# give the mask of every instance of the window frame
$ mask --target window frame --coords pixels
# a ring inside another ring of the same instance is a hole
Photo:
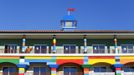
[[[17,71],[16,67],[10,66],[3,66],[2,69],[3,73],[2,74],[4,75],[4,68],[8,68],[8,75],[12,75],[11,73],[11,69],[13,72],[13,68],[14,69],[16,73]]]
[[[93,69],[94,72],[107,72],[107,67],[105,66],[95,66]],[[105,68],[105,71],[102,70],[102,68]],[[98,70],[94,69],[96,68],[100,69]]]
[[[76,44],[63,44],[64,49],[63,53],[66,54],[74,54],[70,51],[72,50],[71,47],[75,47],[74,51],[75,51],[74,53],[76,53],[76,49]],[[69,48],[69,52],[67,53],[65,53],[65,46],[68,46]]]
[[[46,44],[34,44],[34,53],[36,53],[35,50],[36,50],[36,46],[39,46],[40,48],[39,53],[36,54],[39,54],[48,53],[48,48],[47,50],[48,45]],[[46,46],[46,52],[42,52],[42,47],[45,46]]]
[[[101,53],[105,53],[106,49],[105,51],[105,46],[107,45],[103,44],[92,44],[93,49],[93,53]],[[104,49],[101,49],[100,46],[104,46]],[[94,51],[94,46],[98,48],[95,50]],[[95,51],[97,52],[94,52]],[[104,51],[105,52],[103,52],[103,51]]]
[[[124,73],[125,72],[134,72],[134,67],[127,67],[129,66],[123,68]],[[133,68],[133,69],[132,70],[132,68]]]
[[[132,44],[121,44],[122,53],[130,53],[134,53],[134,45]],[[125,49],[126,47],[126,52],[124,51],[123,47],[123,45]],[[132,46],[132,49],[131,49],[127,46]],[[132,51],[133,52],[131,52],[131,51]]]
[[[47,75],[47,67],[43,67],[39,66],[39,67],[38,66],[34,66],[33,69],[33,75],[35,72],[35,68],[38,68],[39,68],[38,71],[39,69],[38,74],[39,75],[41,75],[42,72],[44,73],[44,71],[41,71],[42,69],[41,68],[45,68],[45,72],[46,73],[42,75]]]
[[[75,68],[76,70],[76,74],[78,71],[76,66],[64,66],[63,69],[64,74],[65,72],[65,68]],[[69,71],[69,75],[70,75],[70,69]]]
[[[15,44],[5,44],[4,47],[5,45],[4,53],[13,53],[17,53],[17,46],[19,45]],[[14,47],[13,50],[15,51],[12,52],[10,48],[8,51],[8,47],[11,47],[9,48]],[[6,49],[6,47],[7,47],[7,48]],[[6,51],[7,51],[8,52],[6,52]]]

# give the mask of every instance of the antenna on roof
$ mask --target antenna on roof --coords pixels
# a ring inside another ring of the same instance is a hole
[[[75,11],[75,8],[69,8],[67,9],[68,13],[66,16],[65,15],[61,21],[61,26],[63,31],[68,30],[72,30],[76,29],[77,25],[77,21],[75,19],[73,15],[70,15],[72,14],[70,13]]]

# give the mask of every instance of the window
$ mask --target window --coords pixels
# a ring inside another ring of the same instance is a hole
[[[76,53],[76,46],[74,45],[64,45],[64,53]]]
[[[16,74],[17,70],[15,67],[3,67],[3,75],[16,75],[17,73]]]
[[[61,23],[62,27],[65,28],[75,28],[77,24],[77,21],[73,20],[62,20]]]
[[[47,71],[46,67],[34,67],[34,75],[47,75]]]
[[[134,72],[134,67],[124,67],[124,72]]]
[[[77,68],[75,67],[64,67],[64,75],[77,75]]]
[[[17,53],[17,45],[15,44],[7,44],[6,46],[5,44],[5,49],[4,53]]]
[[[38,44],[39,45],[35,45],[35,53],[47,53],[47,46],[46,45],[42,45]]]
[[[133,53],[134,52],[133,49],[133,44],[122,44],[122,53]]]
[[[106,67],[94,67],[94,72],[106,72]]]
[[[105,45],[101,44],[94,44],[93,47],[93,53],[105,53]]]

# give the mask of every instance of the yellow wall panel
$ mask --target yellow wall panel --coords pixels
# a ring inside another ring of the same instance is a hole
[[[125,64],[129,63],[134,62],[134,56],[121,56],[120,58],[120,62],[121,64]]]
[[[92,65],[100,62],[100,63],[103,62],[104,63],[115,64],[115,59],[90,59],[89,58],[88,63]]]
[[[50,56],[26,56],[25,59],[52,59],[52,57]]]
[[[124,60],[120,60],[121,65],[122,64],[126,64],[129,63],[134,62],[134,60],[128,59],[122,59]]]
[[[134,56],[121,56],[120,59],[134,59]]]

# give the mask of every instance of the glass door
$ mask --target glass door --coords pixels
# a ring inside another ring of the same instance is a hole
[[[76,53],[76,46],[74,45],[64,45],[64,53],[66,54],[67,53],[71,53],[69,54],[73,53]]]
[[[121,45],[122,47],[122,53],[133,53],[134,52],[133,49],[133,44],[123,44]]]
[[[94,72],[106,72],[106,67],[94,67]]]
[[[41,46],[41,53],[47,53],[47,46]]]
[[[16,75],[17,73],[16,74],[17,70],[15,67],[3,67],[3,75]]]
[[[5,45],[5,51],[3,52],[8,53],[17,53],[17,45],[15,44],[9,44]]]
[[[34,75],[47,75],[47,72],[46,67],[34,67]]]
[[[45,45],[35,45],[35,53],[47,53],[47,46]]]
[[[75,67],[64,67],[64,75],[77,75],[77,68]]]
[[[105,45],[101,44],[94,44],[93,47],[93,53],[105,53]]]
[[[69,46],[64,46],[64,53],[69,53]]]
[[[40,46],[35,46],[35,53],[40,53]]]

